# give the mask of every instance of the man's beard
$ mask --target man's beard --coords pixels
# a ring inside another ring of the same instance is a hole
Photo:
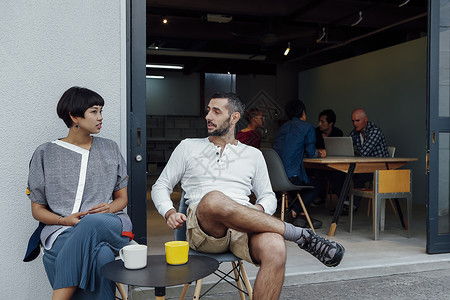
[[[212,132],[208,132],[208,136],[218,136],[220,137],[225,135],[229,132],[230,126],[230,118],[228,118],[221,126],[217,128],[213,131]]]

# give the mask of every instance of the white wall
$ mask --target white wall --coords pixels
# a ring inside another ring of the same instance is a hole
[[[352,130],[351,113],[355,108],[361,107],[365,109],[370,120],[379,126],[384,132],[388,146],[396,146],[396,156],[419,158],[418,162],[410,163],[404,166],[413,170],[413,182],[414,202],[423,204],[427,203],[425,166],[426,142],[426,71],[427,59],[426,55],[427,43],[426,38],[421,38],[412,41],[303,72],[299,73],[299,97],[304,101],[307,108],[307,121],[317,126],[319,112],[330,107],[336,112],[337,117],[336,126],[342,129],[345,136]]]
[[[1,17],[0,22],[0,126],[1,146],[0,167],[2,187],[0,199],[0,226],[2,230],[0,237],[1,252],[0,259],[0,299],[50,299],[51,291],[43,266],[41,257],[30,263],[22,262],[29,236],[37,225],[30,212],[30,202],[25,194],[27,184],[28,162],[34,150],[39,144],[66,136],[67,129],[62,121],[56,117],[56,104],[63,92],[71,86],[76,85],[87,87],[96,91],[104,97],[106,104],[104,111],[104,128],[100,136],[111,138],[119,143],[123,138],[121,124],[125,124],[120,112],[125,100],[120,98],[124,91],[121,87],[122,72],[121,67],[121,40],[123,9],[123,2],[106,0],[87,1],[75,0],[58,1],[4,0],[0,4]]]

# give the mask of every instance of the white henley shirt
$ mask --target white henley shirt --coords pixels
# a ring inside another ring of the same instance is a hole
[[[184,191],[187,205],[198,203],[204,195],[211,191],[220,191],[238,203],[248,206],[252,205],[249,201],[249,196],[253,191],[257,199],[256,204],[263,206],[265,213],[272,215],[276,211],[277,201],[272,189],[265,161],[260,150],[243,144],[238,141],[238,145],[227,144],[223,150],[218,146],[214,145],[208,138],[184,139],[174,150],[165,168],[152,188],[151,196],[158,212],[163,216],[174,206],[170,198],[174,186],[181,181],[181,186]]]

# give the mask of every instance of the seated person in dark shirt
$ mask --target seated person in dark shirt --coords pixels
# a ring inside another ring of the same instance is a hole
[[[345,175],[337,171],[314,170],[311,174],[316,180],[318,197],[313,203],[313,205],[320,205],[324,203],[327,196],[328,187],[328,183],[330,183],[332,191],[339,196],[345,177]],[[330,109],[326,109],[319,114],[319,126],[315,128],[316,136],[316,149],[325,149],[324,141],[324,137],[343,137],[343,132],[339,128],[335,127],[336,115],[334,111]]]
[[[246,128],[239,131],[236,136],[236,139],[243,143],[254,147],[259,149],[261,145],[261,133],[256,128],[262,128],[264,124],[264,118],[261,111],[260,112],[257,108],[253,108],[246,111],[245,115],[248,125]]]
[[[325,149],[324,141],[323,137],[343,137],[343,132],[339,128],[335,127],[336,115],[334,111],[330,109],[326,109],[319,114],[319,126],[315,128],[316,136],[316,149]]]
[[[362,108],[357,108],[352,113],[352,121],[354,129],[350,134],[350,137],[352,137],[353,143],[356,149],[355,155],[365,157],[389,157],[385,137],[381,129],[373,123],[369,121],[366,113]],[[363,188],[367,182],[371,183],[373,180],[373,174],[360,173],[362,174],[354,174],[353,178],[354,188]],[[362,197],[355,197],[353,210],[356,211],[358,208]],[[347,213],[349,209],[348,206],[348,202],[344,202],[343,214]]]

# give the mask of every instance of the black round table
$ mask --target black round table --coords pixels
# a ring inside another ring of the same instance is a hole
[[[147,266],[141,269],[133,270],[126,269],[122,260],[116,260],[107,264],[102,267],[101,272],[102,276],[113,281],[135,286],[148,287],[155,287],[155,295],[157,299],[165,299],[165,287],[191,282],[206,277],[215,271],[219,265],[218,261],[210,257],[204,256],[189,256],[188,262],[183,265],[170,265],[166,263],[165,255],[149,255],[147,258]]]

